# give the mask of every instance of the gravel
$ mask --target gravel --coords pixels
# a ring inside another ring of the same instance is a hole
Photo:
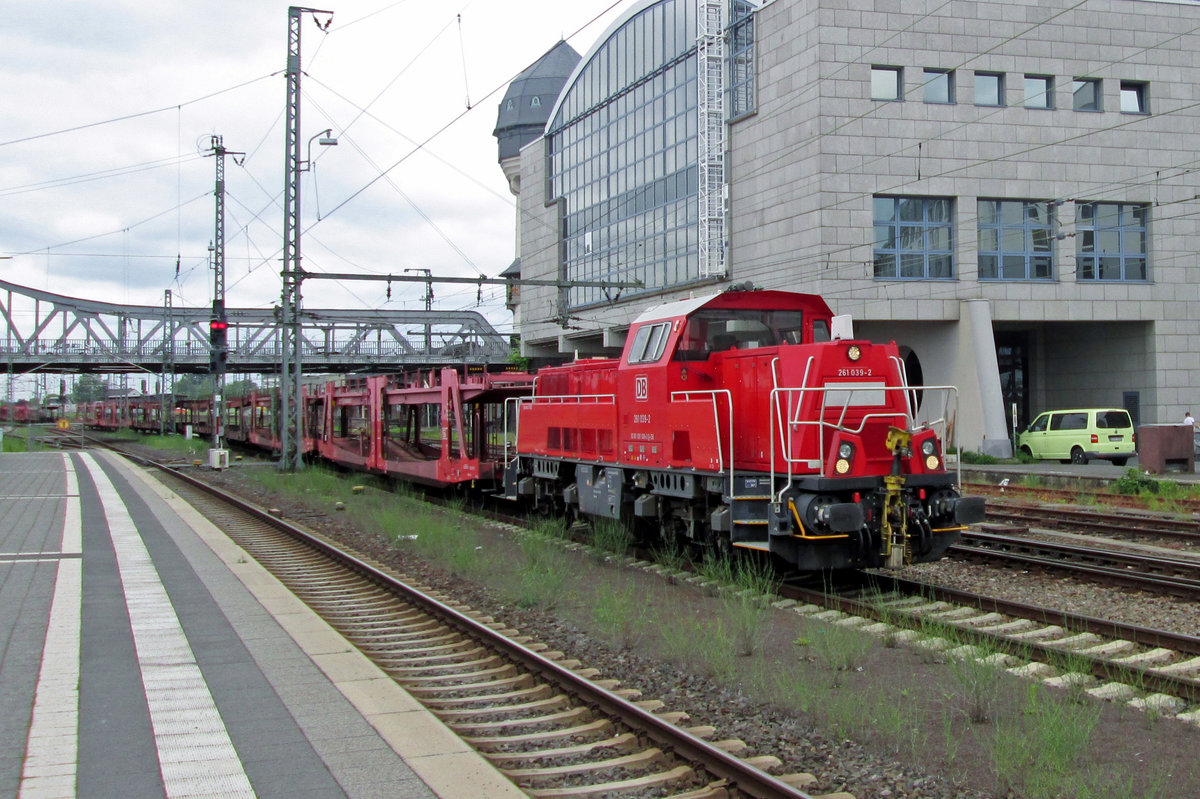
[[[752,755],[774,754],[785,762],[781,773],[809,772],[819,779],[810,794],[847,791],[859,799],[973,799],[1026,796],[995,775],[987,743],[994,728],[991,723],[971,723],[955,707],[958,692],[943,659],[925,652],[877,645],[829,692],[809,698],[816,706],[796,708],[741,674],[719,681],[690,665],[669,660],[645,641],[622,647],[604,641],[588,614],[589,595],[583,588],[631,581],[659,628],[697,623],[719,612],[720,599],[638,569],[601,563],[583,555],[571,572],[579,587],[549,610],[518,607],[503,588],[471,582],[426,564],[347,524],[337,513],[303,521],[424,583],[442,590],[621,682],[665,703],[668,711],[687,712],[691,723],[716,726],[716,740],[737,738],[746,742]],[[1105,588],[1069,579],[945,560],[903,570],[904,576],[1014,600],[1200,635],[1196,603]],[[1169,720],[1153,724],[1120,706],[1106,705],[1093,739],[1104,741],[1103,763],[1121,766],[1134,784],[1094,796],[1200,796],[1200,778],[1192,764],[1200,739],[1195,729]],[[822,667],[793,612],[774,612],[757,653],[772,674],[815,673]],[[826,701],[859,701],[865,714],[892,707],[908,726],[897,738],[894,719],[861,718],[850,725],[834,723],[819,705]],[[1027,703],[1028,682],[1015,680],[997,690],[990,719],[1018,717]],[[220,473],[204,472],[215,482],[260,504],[279,504],[233,469]],[[487,524],[483,548],[501,558],[517,551],[511,533]],[[1155,753],[1154,769],[1133,778],[1146,751]],[[1168,793],[1154,793],[1155,780],[1169,778]],[[894,696],[894,702],[878,702],[878,696]]]

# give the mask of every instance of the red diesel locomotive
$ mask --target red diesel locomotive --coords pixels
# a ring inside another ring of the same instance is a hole
[[[736,290],[652,307],[633,322],[621,359],[588,359],[539,371],[532,396],[517,400],[516,454],[505,464],[505,496],[529,500],[572,514],[621,520],[651,540],[669,538],[717,548],[733,546],[770,552],[801,570],[896,566],[937,559],[957,538],[964,525],[983,520],[984,499],[960,496],[957,474],[947,472],[939,430],[944,431],[955,392],[951,387],[909,386],[897,345],[853,340],[820,297],[786,292]]]

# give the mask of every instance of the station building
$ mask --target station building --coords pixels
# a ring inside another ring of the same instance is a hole
[[[525,356],[536,359],[618,354],[628,325],[646,306],[744,284],[822,294],[835,312],[853,315],[857,337],[898,342],[906,358],[911,382],[960,388],[952,445],[1002,456],[1011,454],[1010,429],[1053,407],[1126,407],[1138,423],[1173,423],[1200,406],[1199,266],[1200,254],[1200,3],[1163,0],[1065,0],[911,3],[888,0],[639,0],[581,58],[560,42],[509,87],[498,117],[501,163],[519,200],[517,270],[524,279],[607,282],[610,286],[523,286],[512,299]],[[545,124],[530,125],[535,108]]]

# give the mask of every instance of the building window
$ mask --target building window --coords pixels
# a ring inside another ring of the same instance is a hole
[[[901,100],[903,96],[902,85],[903,68],[883,66],[873,66],[871,72],[871,96],[873,100],[894,101]]]
[[[1076,228],[1076,280],[1121,281],[1146,281],[1148,277],[1148,227],[1149,205],[1116,203],[1082,202],[1077,204]]]
[[[1073,83],[1073,109],[1077,111],[1093,111],[1098,112],[1103,110],[1102,103],[1102,84],[1100,79],[1088,78],[1076,78]]]
[[[953,199],[941,197],[877,196],[873,200],[875,242],[874,246],[875,274],[876,279],[947,279],[953,277]]]
[[[744,0],[738,0],[732,4],[733,19],[729,27],[729,75],[728,104],[730,120],[735,120],[750,114],[756,110],[755,51],[754,5]]]
[[[1004,77],[1003,73],[975,72],[975,104],[979,106],[1005,106],[1005,96]]]
[[[1148,84],[1144,82],[1130,81],[1122,81],[1120,89],[1121,107],[1121,113],[1142,114],[1148,114]]]
[[[953,70],[933,69],[924,69],[924,99],[925,103],[946,104],[951,104],[955,102],[954,89],[954,74]]]
[[[980,199],[978,205],[978,259],[980,280],[1053,280],[1054,205],[1045,201],[1001,200]]]
[[[1034,109],[1053,109],[1053,76],[1031,75],[1027,74],[1024,78],[1024,107]]]

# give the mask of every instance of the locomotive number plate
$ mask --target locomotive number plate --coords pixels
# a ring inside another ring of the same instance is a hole
[[[871,368],[839,368],[837,373],[838,377],[856,377],[871,376],[873,373]]]

